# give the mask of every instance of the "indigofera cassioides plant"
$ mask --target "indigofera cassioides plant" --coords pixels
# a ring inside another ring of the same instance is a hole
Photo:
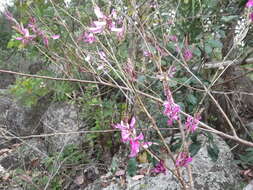
[[[223,42],[225,38],[223,25],[230,25],[235,17],[227,17],[227,13],[212,20],[213,16],[208,14],[216,13],[219,4],[214,1],[202,1],[194,5],[185,1],[180,4],[173,2],[169,5],[163,6],[162,1],[103,1],[99,2],[91,1],[82,6],[74,8],[77,3],[73,0],[73,6],[69,9],[62,6],[61,2],[48,1],[43,4],[30,2],[23,7],[28,7],[32,10],[25,12],[25,19],[18,21],[10,12],[6,11],[5,16],[12,26],[14,33],[11,41],[14,48],[31,50],[33,54],[42,55],[46,62],[50,64],[49,70],[54,72],[55,76],[21,75],[31,77],[36,77],[48,80],[61,80],[65,82],[75,82],[79,84],[79,89],[67,94],[73,102],[80,100],[88,89],[84,84],[91,83],[97,94],[95,104],[102,107],[102,102],[113,97],[115,104],[124,102],[123,113],[112,114],[101,111],[101,118],[115,117],[111,121],[113,127],[112,131],[120,133],[121,142],[129,146],[128,159],[133,159],[137,157],[144,151],[157,161],[153,163],[154,168],[149,171],[156,174],[172,172],[178,179],[184,189],[188,186],[193,186],[190,165],[194,157],[190,149],[191,144],[198,143],[195,137],[205,132],[201,126],[212,132],[248,145],[253,145],[249,142],[241,139],[236,135],[232,136],[221,132],[200,121],[202,115],[200,110],[208,96],[222,112],[211,92],[212,86],[219,78],[219,70],[212,79],[213,73],[201,70],[210,59],[219,60],[230,57],[222,54]],[[160,128],[164,128],[173,134],[177,134],[179,138],[175,140],[177,148],[167,144],[164,138],[166,132],[162,133]],[[253,15],[252,11],[253,1],[249,0],[244,3],[246,24],[253,21]],[[165,149],[166,154],[173,164],[168,166],[164,158],[159,155],[159,149]],[[156,132],[155,137],[150,137],[149,132],[145,133],[141,125],[144,119],[147,131],[152,130]],[[182,176],[182,172],[186,168],[190,185]],[[223,116],[228,122],[233,132],[233,127],[227,115],[222,111]],[[213,27],[203,26],[210,21],[212,26],[217,22],[222,26]],[[109,125],[104,127],[102,121],[97,128],[106,130]],[[129,119],[124,119],[124,115],[134,115]],[[171,5],[171,12],[166,8]],[[208,15],[208,19],[201,15]],[[49,17],[43,17],[44,13]],[[197,148],[201,147],[197,144]]]

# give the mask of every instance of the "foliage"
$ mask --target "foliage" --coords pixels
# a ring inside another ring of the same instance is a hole
[[[16,84],[11,87],[10,92],[16,96],[20,102],[29,107],[30,107],[36,104],[40,98],[44,96],[49,93],[49,91],[46,87],[44,81],[45,80],[33,78],[19,78],[18,80],[17,78]]]

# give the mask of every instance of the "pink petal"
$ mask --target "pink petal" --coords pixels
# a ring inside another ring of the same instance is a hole
[[[117,14],[115,9],[112,9],[111,14],[112,18],[117,19]]]
[[[105,16],[98,6],[95,6],[94,9],[94,11],[98,19],[102,19],[106,17]]]
[[[51,38],[55,40],[55,39],[59,39],[60,37],[60,35],[52,35]]]
[[[143,55],[146,57],[151,57],[152,55],[153,54],[149,51],[143,51]]]
[[[253,7],[253,0],[248,0],[247,4],[245,5],[249,8]]]
[[[122,130],[121,133],[122,142],[126,143],[127,142],[130,140],[130,133],[126,130]]]
[[[132,140],[131,138],[130,142],[131,148],[131,152],[129,156],[130,157],[136,157],[139,152],[140,145],[138,140]]]
[[[147,149],[149,147],[153,144],[157,144],[156,143],[150,142],[145,142],[141,144],[143,148]]]
[[[16,40],[23,40],[23,37],[17,37]]]
[[[95,34],[102,33],[104,29],[102,28],[104,27],[90,27],[89,30],[89,32],[91,32]]]
[[[29,37],[29,30],[25,28],[22,29],[22,34],[27,37],[28,35]]]
[[[133,116],[130,123],[130,128],[134,128],[136,120],[134,116]]]
[[[253,11],[250,15],[250,19],[253,23]]]
[[[106,22],[104,21],[95,21],[93,22],[96,27],[101,27],[106,26]]]
[[[144,135],[141,133],[140,132],[139,136],[136,137],[135,140],[143,140],[144,139]]]
[[[43,42],[46,47],[48,47],[49,42],[47,37],[43,37]]]
[[[123,31],[123,27],[121,28],[112,27],[111,30],[113,32],[122,32]]]

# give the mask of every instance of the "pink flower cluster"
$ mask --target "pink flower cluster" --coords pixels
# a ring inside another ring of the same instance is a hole
[[[57,39],[61,38],[60,37],[60,35],[52,35],[49,37],[49,36],[45,34],[45,32],[41,30],[37,27],[36,20],[35,18],[30,18],[29,22],[28,27],[29,28],[39,37],[39,35],[42,39],[44,44],[48,49],[49,43],[49,38],[50,38],[54,40]]]
[[[157,173],[161,173],[166,174],[166,169],[164,163],[163,159],[162,161],[161,159],[158,164],[157,163],[154,169],[152,169],[152,172]]]
[[[144,136],[141,132],[137,137],[137,135],[135,127],[136,120],[133,116],[130,122],[131,123],[124,123],[122,120],[120,124],[118,124],[114,125],[114,127],[121,130],[121,139],[123,143],[129,143],[130,145],[131,152],[129,156],[130,157],[136,157],[139,152],[141,147],[146,148],[147,148],[153,144],[152,142],[141,142],[144,140]]]
[[[192,158],[185,152],[180,152],[177,159],[176,160],[176,166],[179,167],[186,167],[192,160]]]
[[[94,8],[94,12],[98,20],[94,21],[93,22],[87,31],[82,34],[81,39],[85,42],[90,44],[96,41],[96,37],[95,36],[96,34],[100,34],[104,32],[107,28],[110,32],[115,32],[118,38],[121,39],[123,38],[125,30],[121,20],[117,18],[117,15],[115,10],[113,9],[110,15],[106,16],[97,5]],[[117,27],[118,24],[122,25],[121,27]]]
[[[36,25],[36,19],[34,18],[30,18],[29,21],[27,28],[24,27],[22,23],[20,24],[18,23],[11,13],[7,11],[6,13],[5,11],[5,17],[15,26],[11,27],[16,30],[22,36],[20,36],[15,39],[21,41],[22,44],[26,45],[34,40],[36,37],[41,36],[44,44],[47,48],[48,47],[49,39],[48,35],[45,35],[45,32],[41,30],[40,31]],[[49,37],[55,40],[60,38],[60,35],[52,35]],[[31,30],[34,34],[31,35],[29,31],[30,28]]]
[[[190,116],[188,116],[186,122],[185,121],[185,126],[187,130],[193,133],[197,128],[197,127],[199,123],[200,118],[201,120],[201,116],[198,114],[197,113],[194,117]]]
[[[249,17],[252,22],[253,22],[253,12],[251,13],[250,13]]]
[[[246,7],[251,8],[253,7],[253,0],[248,0],[247,4],[246,2]],[[253,22],[253,12],[251,13],[250,13],[249,17],[252,22]]]
[[[170,91],[168,89],[167,94],[167,101],[164,102],[164,108],[165,108],[163,113],[168,117],[167,123],[170,127],[172,125],[174,121],[179,119],[180,110],[181,110],[179,105],[175,103]]]
[[[248,2],[246,4],[247,7],[249,8],[253,7],[253,0],[248,0]]]
[[[183,51],[183,56],[185,60],[186,61],[190,61],[191,60],[193,56],[192,52],[189,48],[185,48],[184,53]]]
[[[168,117],[168,121],[167,122],[169,126],[173,124],[174,121],[179,119],[180,107],[180,106],[171,101],[165,101],[164,104],[165,109],[164,110],[164,114]]]
[[[28,29],[23,27],[23,25],[20,25],[12,28],[16,29],[22,36],[16,38],[16,40],[20,40],[22,43],[23,44],[25,45],[32,41],[36,36],[34,35],[30,35],[29,31]]]

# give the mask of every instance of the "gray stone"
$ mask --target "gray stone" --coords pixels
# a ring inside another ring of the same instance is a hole
[[[208,157],[207,148],[205,144],[196,155],[195,155],[191,164],[192,169],[192,173],[194,181],[194,189],[201,190],[241,190],[241,180],[239,176],[239,169],[233,162],[233,157],[229,147],[221,138],[215,135],[214,138],[214,143],[218,146],[220,151],[219,158],[215,163]],[[105,188],[103,188],[98,181],[88,186],[85,190],[95,190],[99,189],[108,190],[168,190],[177,190],[181,189],[180,185],[176,178],[168,171],[166,175],[160,174],[154,177],[147,176],[137,181],[127,176],[127,186],[122,187],[117,183],[111,184]],[[182,168],[182,172],[185,179],[187,180],[187,173],[185,168]],[[171,160],[166,160],[166,163],[172,165]],[[206,141],[205,137],[200,137],[201,141]]]
[[[8,93],[7,91],[3,90],[1,90],[0,95],[0,124],[3,131],[6,136],[10,136],[15,135],[19,136],[22,132],[23,135],[23,130],[25,130],[26,132],[24,123],[25,119],[25,115],[28,110],[22,106],[17,103]],[[32,130],[27,130],[30,131]],[[1,138],[0,140],[1,142]]]
[[[48,158],[47,151],[46,147],[43,140],[38,138],[33,138],[35,139],[31,139],[24,141],[19,147],[10,149],[10,152],[7,153],[0,156],[0,165],[6,169],[11,170],[18,168],[29,168],[32,160],[36,160],[41,161],[46,158]]]
[[[15,80],[15,75],[7,73],[0,73],[0,87],[1,89],[5,89],[9,87],[8,86],[14,83],[16,79]]]
[[[82,139],[79,133],[78,132],[79,128],[83,127],[83,122],[79,119],[78,114],[78,109],[73,105],[65,103],[55,103],[50,106],[45,114],[43,115],[42,120],[44,131],[44,133],[48,134],[52,134],[56,133],[55,135],[47,137],[49,152],[54,153],[54,152],[58,152],[64,147],[69,144],[73,144],[80,145]],[[57,134],[57,133],[61,133],[62,134]]]
[[[27,136],[35,134],[40,134],[42,131],[42,129],[40,121],[41,117],[48,106],[50,102],[50,101],[45,98],[41,98],[37,105],[33,107],[29,108],[24,106],[17,101],[16,102],[15,98],[10,95],[7,90],[0,90],[0,123],[1,127],[4,131],[7,136],[18,136],[16,137],[23,136]]]
[[[242,190],[253,190],[253,180],[249,181],[251,182]]]

